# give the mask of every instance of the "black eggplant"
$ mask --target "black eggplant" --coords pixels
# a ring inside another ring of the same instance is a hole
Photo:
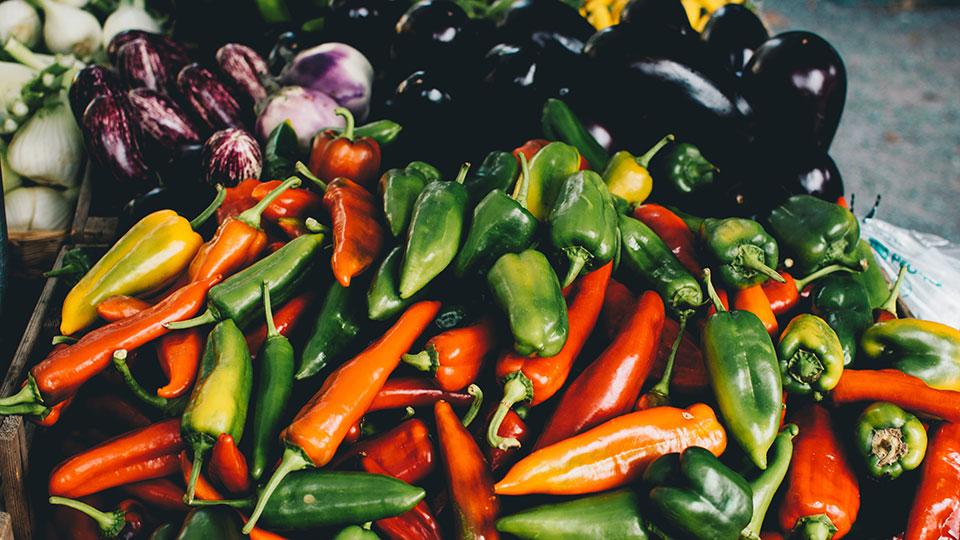
[[[244,96],[245,100],[253,104],[267,97],[267,92],[263,84],[262,80],[269,75],[269,68],[266,60],[251,48],[241,44],[233,43],[228,43],[218,49],[215,56],[221,75],[230,83],[237,92]]]
[[[178,42],[164,35],[138,30],[127,30],[114,35],[107,47],[107,53],[111,63],[116,64],[118,52],[125,44],[138,39],[143,39],[147,41],[156,49],[163,59],[171,73],[175,73],[191,61],[186,49]]]
[[[147,88],[138,88],[128,92],[127,97],[130,119],[139,127],[139,139],[144,148],[145,155],[154,162],[168,159],[181,147],[202,142],[199,132],[184,110],[169,96]]]
[[[522,45],[531,42],[543,46],[549,42],[561,45],[574,53],[580,53],[587,41],[595,31],[592,25],[572,6],[560,0],[515,0],[499,18],[496,28],[496,37],[502,43]]]
[[[203,179],[210,185],[221,184],[228,187],[234,186],[244,179],[251,178],[259,180],[263,165],[263,159],[259,144],[253,136],[247,132],[237,128],[228,128],[215,133],[204,143],[201,158],[201,167]]]
[[[106,171],[114,181],[113,189],[102,191],[110,196],[125,199],[145,192],[157,184],[157,176],[145,161],[126,110],[118,100],[110,96],[100,96],[91,101],[84,113],[82,124],[87,151],[92,155],[98,165]]]
[[[192,111],[200,120],[204,128],[209,132],[233,127],[241,129],[244,125],[243,116],[239,104],[224,84],[219,81],[211,71],[195,63],[185,66],[179,73],[176,81],[180,92]]]
[[[300,51],[303,46],[299,35],[293,31],[286,31],[278,35],[267,57],[268,66],[271,74],[278,75],[290,60]]]
[[[767,185],[767,201],[770,208],[777,206],[793,195],[802,194],[812,195],[830,202],[835,202],[844,195],[844,186],[841,174],[832,158],[826,153],[820,150],[803,152],[797,151],[787,158],[777,158],[777,153],[769,152],[762,155],[769,156],[764,162],[761,174],[763,179],[754,183]]]
[[[684,34],[696,34],[690,25],[688,16],[680,0],[630,0],[625,6],[621,15],[621,21],[630,24],[640,24],[665,27]]]
[[[464,71],[479,54],[477,34],[471,20],[460,6],[451,0],[421,0],[412,6],[401,16],[396,25],[396,32],[391,50],[391,59],[402,72],[409,73],[414,70],[453,70]]]
[[[752,10],[740,4],[726,4],[714,12],[710,17],[700,37],[717,56],[724,58],[728,66],[737,74],[741,74],[745,66],[756,49],[770,37],[762,22]]]
[[[829,148],[840,121],[845,101],[847,82],[845,66],[838,52],[824,39],[814,33],[795,31],[780,34],[763,43],[755,52],[745,68],[742,78],[743,93],[753,108],[759,127],[759,133],[763,139],[779,147],[784,155],[799,150],[818,148],[825,151]]]
[[[388,36],[392,35],[397,22],[404,12],[409,7],[409,3],[399,0],[333,0],[330,4],[330,12],[325,22],[325,38],[329,41],[345,43],[354,47],[366,56],[377,67],[388,58],[390,50],[390,40]]]
[[[215,189],[205,184],[198,184],[190,186],[165,185],[151,189],[146,193],[130,200],[122,209],[120,213],[117,234],[122,235],[141,219],[153,212],[166,209],[172,209],[180,215],[192,217],[198,215],[215,195]],[[198,232],[206,237],[216,226],[216,220],[211,219],[206,222]]]
[[[124,99],[124,91],[117,73],[110,68],[96,64],[92,64],[85,67],[76,74],[69,90],[69,100],[72,112],[77,120],[78,124],[82,123],[83,114],[91,101],[98,96],[110,96],[116,99]]]
[[[138,38],[125,43],[118,51],[116,57],[116,63],[120,76],[128,88],[146,88],[160,92],[167,93],[174,88],[173,73],[168,72],[169,66],[164,61],[156,47],[146,39]]]

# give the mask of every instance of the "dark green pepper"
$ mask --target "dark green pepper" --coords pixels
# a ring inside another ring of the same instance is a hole
[[[645,540],[649,537],[639,511],[640,501],[636,494],[630,490],[625,489],[552,504],[537,506],[497,520],[496,525],[497,530],[525,540],[568,540],[593,539],[624,540]]]
[[[276,251],[242,270],[209,290],[207,297],[208,310],[194,319],[166,324],[169,329],[184,329],[230,319],[240,327],[246,327],[260,316],[262,302],[262,283],[266,281],[275,305],[281,305],[291,298],[309,277],[312,269],[320,259],[318,254],[323,244],[324,234],[305,234],[292,240]]]
[[[772,447],[767,469],[751,482],[753,515],[749,523],[740,534],[740,538],[744,540],[759,540],[761,528],[768,510],[789,469],[794,449],[793,440],[799,432],[798,426],[794,424],[786,424],[777,436]]]
[[[474,206],[491,192],[498,189],[507,193],[517,178],[519,167],[516,157],[511,153],[502,151],[493,151],[487,155],[479,167],[472,168],[464,182],[464,186],[468,193],[468,202],[470,206]]]
[[[503,254],[520,252],[530,246],[537,231],[538,221],[525,207],[529,174],[526,159],[521,153],[522,168],[525,172],[512,197],[502,190],[497,188],[489,192],[474,209],[472,221],[465,241],[454,262],[454,272],[459,278],[473,272],[484,273]]]
[[[619,231],[621,240],[623,259],[623,268],[629,279],[624,282],[637,280],[659,293],[674,314],[682,318],[688,317],[703,303],[703,294],[699,283],[695,277],[691,275],[655,232],[642,222],[622,214],[619,218]]]
[[[819,286],[812,297],[812,312],[824,319],[836,333],[842,346],[845,366],[849,366],[855,359],[861,334],[873,324],[872,310],[866,290],[854,277],[845,275],[831,275],[818,282]]]
[[[730,218],[720,219],[708,218],[701,221],[698,231],[702,245],[709,254],[719,265],[717,269],[721,281],[728,287],[739,290],[763,283],[769,278],[784,284],[785,280],[775,269],[779,261],[779,252],[776,240],[766,232],[758,222],[742,218]]]
[[[498,259],[487,275],[487,282],[496,302],[507,316],[514,341],[514,351],[524,356],[534,354],[543,357],[550,357],[559,353],[566,341],[568,332],[568,320],[566,304],[557,277],[545,256],[536,250],[529,249],[518,254],[505,254]]]
[[[927,435],[924,426],[916,416],[891,403],[885,402],[877,402],[866,408],[858,418],[855,437],[857,448],[865,460],[867,471],[875,478],[897,479],[903,472],[917,468],[923,461],[927,445]]]
[[[800,314],[792,319],[780,335],[780,340],[777,348],[783,389],[790,393],[804,395],[812,394],[818,401],[838,383],[844,367],[844,357],[842,345],[835,331],[822,318],[809,314]]]
[[[768,220],[771,231],[781,246],[785,254],[793,259],[799,272],[803,274],[808,274],[830,264],[839,264],[860,270],[860,261],[857,249],[860,237],[860,232],[858,220],[851,211],[841,206],[810,195],[801,194],[792,196],[785,202],[771,211]]]
[[[606,150],[589,132],[565,102],[554,98],[550,98],[545,102],[541,117],[541,123],[544,134],[547,139],[561,141],[575,147],[586,160],[593,170],[600,171],[605,169],[610,158]]]
[[[417,198],[427,184],[440,179],[440,172],[434,167],[424,162],[413,162],[403,169],[391,169],[384,173],[379,182],[379,188],[383,203],[384,214],[390,230],[394,237],[400,236],[407,228]]]
[[[155,528],[148,538],[148,540],[174,540],[177,536],[179,528],[171,523],[165,523]]]
[[[363,314],[363,288],[359,286],[345,288],[337,280],[333,280],[328,289],[315,323],[313,331],[304,348],[295,378],[300,380],[315,376],[333,361],[338,360],[356,341],[361,332],[362,325],[365,321]]]
[[[688,143],[671,143],[656,154],[650,162],[649,171],[653,179],[653,195],[655,200],[668,204],[675,204],[683,208],[688,208],[692,205],[699,206],[704,202],[696,199],[712,192],[717,183],[717,168],[705,158],[697,147]]]
[[[258,377],[252,426],[253,432],[252,457],[250,465],[250,474],[253,479],[259,480],[265,471],[267,466],[273,463],[271,452],[274,448],[284,415],[292,392],[295,355],[293,347],[289,339],[278,332],[273,320],[269,290],[264,283],[263,288],[264,309],[267,331],[267,336],[258,355]]]
[[[126,362],[128,355],[128,351],[124,349],[119,349],[113,352],[112,362],[125,384],[132,394],[142,402],[156,408],[166,417],[180,416],[187,404],[189,396],[185,395],[175,398],[166,398],[158,396],[155,392],[147,391],[135,378]]]
[[[398,281],[403,252],[402,247],[398,246],[392,249],[383,260],[374,275],[367,293],[368,318],[375,321],[383,321],[391,318],[416,301],[417,296],[405,299],[400,297]]]
[[[269,135],[264,146],[262,171],[260,176],[262,180],[267,181],[278,179],[283,179],[295,174],[295,165],[300,159],[300,153],[297,135],[291,124],[290,120],[285,120],[274,128]]]
[[[527,207],[531,214],[541,221],[545,220],[549,214],[560,188],[561,183],[569,176],[579,171],[580,167],[580,154],[573,146],[559,142],[553,142],[539,150],[530,161],[528,187]]]
[[[704,360],[718,407],[731,436],[761,470],[767,467],[767,453],[777,434],[780,422],[782,406],[782,388],[776,351],[763,323],[757,316],[748,311],[727,311],[713,288],[709,269],[704,269],[707,291],[717,311],[707,321],[701,336]]]
[[[185,497],[188,502],[193,500],[195,487],[205,453],[212,448],[220,434],[226,433],[239,443],[243,433],[251,391],[253,370],[250,355],[244,335],[232,320],[228,319],[217,324],[209,334],[196,381],[181,420],[181,429],[185,442],[191,446],[193,453],[192,474],[188,483]]]
[[[890,367],[919,378],[934,388],[949,390],[960,391],[960,330],[940,323],[916,319],[895,319],[873,325],[864,331],[860,341],[860,349],[865,359],[871,361],[871,367]]]
[[[192,509],[187,515],[177,535],[175,540],[241,540],[245,538],[241,531],[241,525],[237,513],[227,508],[213,507],[205,507]]]
[[[363,526],[355,525],[348,526],[335,535],[332,540],[379,540],[379,536],[369,529],[369,523]]]
[[[671,538],[675,537],[707,540],[736,539],[752,519],[752,489],[745,479],[725,465],[708,450],[697,446],[688,448],[682,453],[671,453],[658,458],[644,471],[643,482],[649,489],[649,504],[653,513],[654,524]]]
[[[553,248],[564,254],[569,261],[569,267],[562,285],[565,287],[571,284],[585,267],[593,269],[603,265],[613,259],[616,244],[604,241],[613,237],[616,233],[616,222],[608,224],[607,220],[611,215],[607,210],[607,201],[602,194],[606,188],[600,176],[591,171],[581,171],[565,179],[562,183],[553,206],[548,216],[549,239]]]
[[[406,237],[406,245],[400,271],[399,288],[400,298],[407,299],[422,289],[451,263],[456,255],[460,245],[461,235],[466,215],[467,191],[462,184],[469,169],[469,164],[465,164],[454,181],[435,181],[428,184],[417,198]]]
[[[876,255],[871,246],[876,245],[881,256],[888,258],[887,248],[881,244],[873,244],[861,239],[856,252],[859,259],[864,262],[863,270],[852,276],[863,285],[868,295],[871,307],[875,309],[880,308],[885,302],[889,295],[889,284],[881,268]]]

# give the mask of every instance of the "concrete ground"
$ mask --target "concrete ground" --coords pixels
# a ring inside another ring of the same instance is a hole
[[[865,2],[843,2],[808,0],[761,0],[760,5],[772,34],[787,30],[801,29],[816,32],[832,43],[845,60],[848,74],[848,91],[845,111],[831,151],[843,175],[847,192],[856,194],[858,214],[864,213],[879,192],[884,198],[877,216],[896,224],[940,235],[960,244],[960,43],[960,2],[950,7],[933,7],[907,11],[890,9]]]

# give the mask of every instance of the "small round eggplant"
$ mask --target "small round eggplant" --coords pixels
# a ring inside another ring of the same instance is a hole
[[[684,34],[696,34],[690,25],[689,19],[680,0],[630,0],[625,6],[621,15],[621,21],[630,24],[642,24],[650,26],[658,26],[671,29]]]
[[[768,152],[763,155],[770,156],[763,166],[763,182],[775,188],[771,190],[770,208],[780,204],[790,196],[800,194],[808,194],[830,202],[835,202],[844,195],[844,186],[841,174],[832,158],[820,149],[806,152],[793,152],[789,159],[775,159],[782,153]]]
[[[374,74],[372,66],[365,56],[356,49],[344,43],[325,43],[299,52],[285,67],[279,77],[280,82],[287,86],[297,86],[324,93],[334,99],[341,106],[349,109],[358,122],[364,120],[369,112],[372,83]]]
[[[496,36],[503,43],[522,45],[531,42],[544,46],[551,42],[562,45],[573,53],[580,53],[587,41],[596,30],[575,8],[560,0],[518,0],[513,2],[500,18],[497,24]]]
[[[147,88],[138,88],[128,92],[127,97],[131,119],[139,128],[140,140],[147,155],[162,159],[166,159],[182,146],[201,143],[201,138],[199,132],[183,109],[169,96]]]
[[[140,30],[133,29],[124,31],[117,34],[112,38],[107,48],[108,57],[112,63],[116,64],[117,58],[120,48],[131,41],[138,39],[145,39],[154,46],[167,64],[172,74],[190,62],[190,58],[185,48],[178,42],[164,35]]]
[[[393,33],[397,22],[408,5],[400,0],[333,0],[330,4],[330,13],[325,23],[325,36],[327,40],[348,44],[360,51],[375,65],[380,65],[389,57],[390,41],[384,36],[389,36]]]
[[[845,66],[838,52],[826,41],[818,35],[808,32],[793,31],[780,34],[763,43],[755,52],[745,68],[742,78],[744,94],[754,110],[762,138],[779,147],[791,151],[816,148],[827,151],[837,130],[844,107],[847,85]]]
[[[225,85],[219,81],[211,71],[194,63],[186,66],[179,72],[176,82],[180,93],[186,101],[193,112],[201,121],[205,129],[209,132],[233,127],[242,128],[244,124],[240,106]]]
[[[228,187],[234,186],[242,180],[249,178],[259,179],[262,169],[262,156],[258,142],[252,135],[240,129],[230,128],[215,132],[204,144],[201,160],[201,165],[204,180],[211,185],[219,183]]]
[[[706,44],[716,55],[725,59],[728,65],[735,73],[740,74],[756,49],[770,37],[762,22],[752,10],[740,4],[726,4],[712,14],[700,36]]]
[[[457,68],[464,69],[478,53],[477,47],[478,43],[476,32],[469,17],[459,5],[450,0],[421,0],[409,8],[396,24],[396,33],[391,51],[391,59],[400,64],[402,70],[408,73],[413,70],[424,69],[428,70]]]
[[[174,86],[172,76],[157,49],[151,42],[143,38],[139,38],[126,42],[119,50],[116,57],[116,64],[121,77],[126,84],[128,88],[146,88],[156,91],[166,93]]]
[[[100,96],[110,96],[116,99],[124,99],[124,91],[120,80],[116,72],[110,68],[95,64],[91,64],[80,70],[74,78],[69,91],[69,100],[72,112],[80,125],[81,125],[84,112],[91,101]]]
[[[267,92],[262,82],[263,78],[269,76],[269,68],[266,60],[251,48],[241,44],[233,43],[228,43],[218,49],[215,56],[221,74],[236,90],[244,96],[248,102],[254,104],[267,97]]]
[[[97,163],[109,173],[116,183],[118,195],[129,197],[137,195],[146,191],[157,184],[157,177],[145,161],[125,108],[118,100],[111,96],[100,96],[91,101],[84,113],[82,125],[87,149]]]

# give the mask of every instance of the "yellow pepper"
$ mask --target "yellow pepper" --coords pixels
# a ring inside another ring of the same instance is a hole
[[[674,139],[673,135],[667,135],[645,154],[639,157],[635,157],[628,151],[622,150],[612,156],[603,174],[603,178],[608,187],[610,193],[624,200],[632,206],[640,204],[650,195],[653,187],[653,180],[647,168],[654,155],[665,145]]]

